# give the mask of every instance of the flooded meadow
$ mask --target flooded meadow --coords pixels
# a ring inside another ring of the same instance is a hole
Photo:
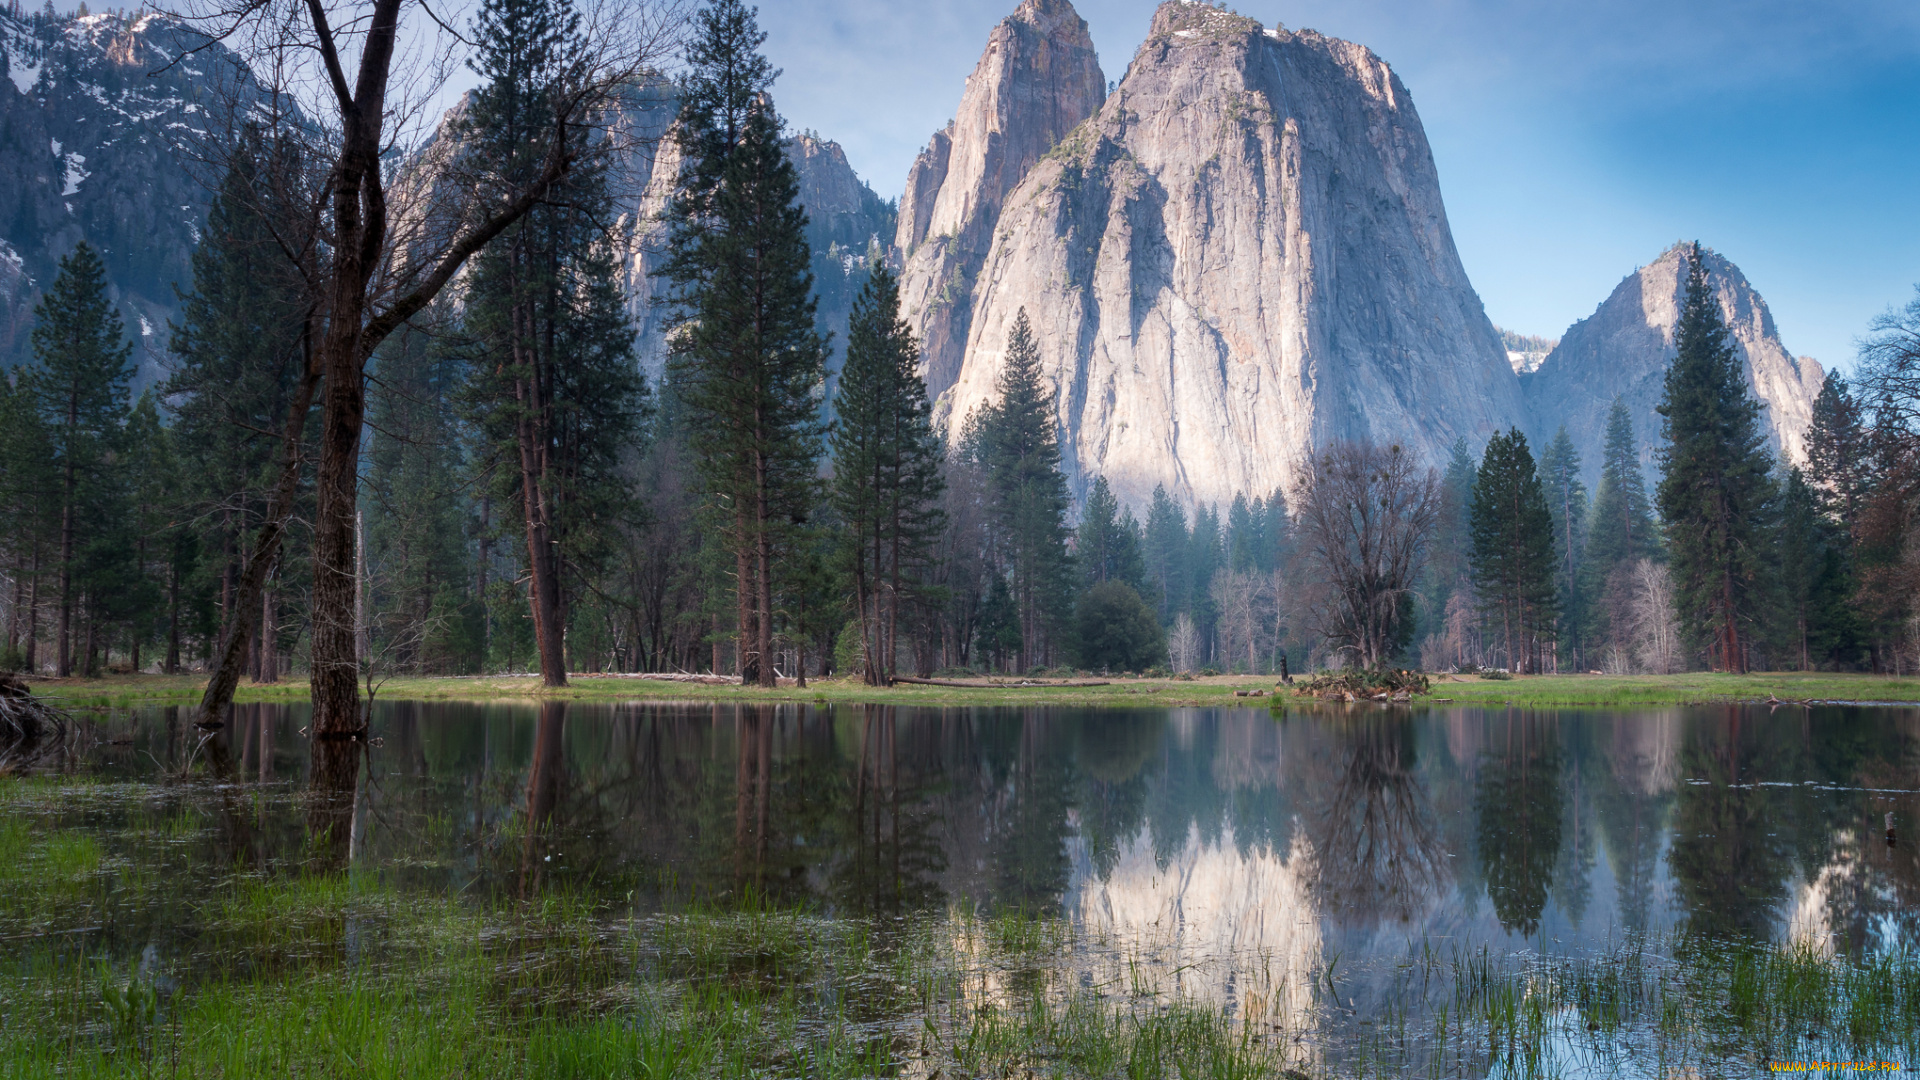
[[[309,742],[305,706],[239,705],[228,727],[202,731],[188,708],[85,713],[61,741],[9,754],[0,781],[0,1075],[689,1077],[1184,1077],[1754,1075],[1782,1062],[1912,1063],[1920,1044],[1920,834],[1920,711],[1892,708],[1682,708],[1631,711],[950,708],[392,703],[377,706],[364,741]]]

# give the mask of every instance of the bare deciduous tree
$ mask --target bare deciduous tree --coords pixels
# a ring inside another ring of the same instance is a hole
[[[1270,613],[1273,607],[1272,582],[1266,576],[1252,572],[1222,569],[1216,572],[1210,586],[1210,593],[1219,616],[1219,656],[1223,666],[1231,666],[1234,657],[1244,655],[1249,673],[1257,672],[1265,638],[1272,623]]]
[[[1182,612],[1176,618],[1172,632],[1168,637],[1170,660],[1176,672],[1188,672],[1193,670],[1200,651],[1200,639],[1197,629],[1188,613]]]
[[[299,268],[310,300],[309,371],[324,383],[314,531],[311,679],[316,733],[324,737],[351,732],[361,726],[353,612],[358,463],[364,420],[368,360],[386,337],[422,311],[481,248],[531,211],[587,156],[621,149],[594,128],[606,119],[615,95],[648,74],[666,54],[681,23],[678,0],[612,0],[580,11],[581,44],[576,61],[554,71],[547,90],[551,121],[539,141],[541,166],[529,177],[513,177],[463,155],[445,140],[429,149],[432,106],[472,46],[420,0],[193,0],[176,16],[247,59],[272,100],[295,106],[277,116],[275,136],[304,144],[299,158],[316,178],[309,215],[320,243]]]
[[[1425,561],[1429,540],[1437,523],[1440,504],[1439,479],[1432,469],[1419,465],[1404,446],[1340,441],[1307,460],[1298,471],[1296,502],[1299,508],[1296,528],[1312,579],[1321,586],[1314,604],[1314,618],[1328,643],[1364,667],[1380,667],[1399,647],[1411,590]]]
[[[1643,669],[1654,674],[1669,674],[1679,670],[1682,649],[1678,616],[1674,601],[1673,588],[1667,566],[1642,557],[1627,568],[1631,576],[1633,595],[1631,610],[1634,654]]]

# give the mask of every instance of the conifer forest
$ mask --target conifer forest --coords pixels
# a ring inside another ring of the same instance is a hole
[[[99,252],[77,243],[33,312],[29,359],[0,381],[4,667],[60,676],[139,671],[208,673],[212,708],[241,680],[312,679],[318,705],[354,701],[360,680],[391,674],[537,673],[552,686],[579,672],[707,672],[747,682],[1050,671],[1271,673],[1357,666],[1535,672],[1902,671],[1920,664],[1920,566],[1912,536],[1920,484],[1920,299],[1868,326],[1854,376],[1825,378],[1800,466],[1777,457],[1694,248],[1656,430],[1638,429],[1621,401],[1610,408],[1596,486],[1566,430],[1534,445],[1518,428],[1455,443],[1444,461],[1388,441],[1329,441],[1292,466],[1292,483],[1196,506],[1160,489],[1138,506],[1063,458],[1061,417],[1027,309],[1012,324],[992,402],[963,416],[939,416],[922,377],[922,345],[903,316],[898,261],[876,242],[855,269],[845,332],[824,327],[798,183],[754,11],[735,0],[700,7],[677,54],[679,116],[656,152],[680,171],[659,213],[670,235],[670,354],[656,379],[643,375],[618,252],[630,222],[610,204],[605,103],[660,53],[610,55],[566,0],[485,0],[472,27],[478,88],[445,135],[460,149],[395,179],[341,76],[340,114],[303,125],[257,113],[230,132],[160,379],[135,392],[134,337],[113,308]],[[404,226],[370,210],[399,182],[484,194]]]

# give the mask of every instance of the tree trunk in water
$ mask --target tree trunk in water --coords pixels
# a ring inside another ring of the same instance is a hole
[[[228,624],[223,630],[214,665],[202,699],[202,723],[220,723],[231,702],[252,633],[252,617],[256,611],[264,611],[263,597],[267,576],[282,543],[291,512],[302,467],[301,445],[305,422],[320,375],[309,358],[308,368],[290,403],[282,437],[283,460],[280,475],[251,556],[241,575],[236,596],[232,597],[226,611]],[[321,622],[316,602],[314,626],[317,635]],[[318,645],[316,640],[315,667],[318,671]]]

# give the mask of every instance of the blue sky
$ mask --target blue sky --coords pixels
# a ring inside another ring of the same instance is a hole
[[[1767,300],[1789,350],[1845,367],[1872,316],[1909,298],[1920,277],[1920,3],[1915,0],[1596,0],[1583,4],[1480,0],[1303,0],[1284,4],[1239,4],[1238,10],[1269,25],[1314,29],[1368,45],[1393,66],[1414,97],[1435,154],[1455,241],[1492,319],[1510,329],[1553,336],[1592,312],[1621,278],[1677,240],[1698,238],[1739,264]],[[761,0],[768,55],[784,71],[774,93],[789,123],[841,142],[856,170],[884,197],[898,196],[914,154],[950,116],[990,29],[1018,0]],[[1118,79],[1150,22],[1153,0],[1079,0],[1109,79]]]

